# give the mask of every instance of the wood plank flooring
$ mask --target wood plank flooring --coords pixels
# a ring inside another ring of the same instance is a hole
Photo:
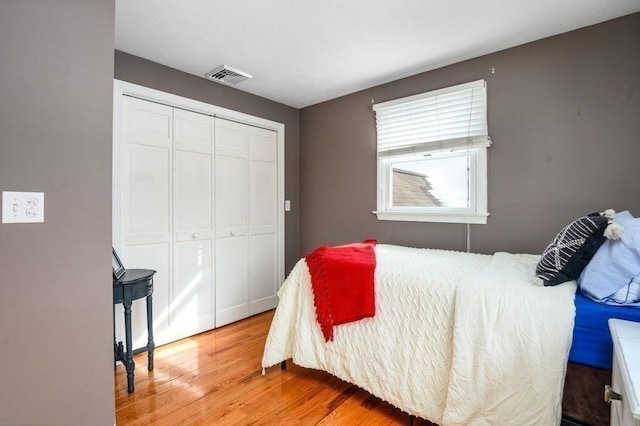
[[[406,414],[363,390],[323,372],[298,367],[289,361],[285,372],[277,366],[269,369],[262,375],[260,366],[265,340],[273,315],[272,311],[155,349],[154,371],[148,373],[146,352],[136,355],[135,392],[129,395],[126,390],[126,372],[119,362],[115,374],[116,425],[320,425],[404,425],[407,421]],[[434,425],[421,419],[415,419],[413,425]]]

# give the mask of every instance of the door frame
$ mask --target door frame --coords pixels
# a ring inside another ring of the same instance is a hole
[[[277,136],[277,250],[277,279],[280,284],[284,281],[285,201],[284,187],[285,171],[284,161],[285,135],[285,124],[274,121],[180,96],[139,85],[119,80],[114,78],[113,150],[112,155],[112,234],[113,244],[117,251],[124,253],[123,248],[122,221],[119,194],[122,159],[121,148],[123,144],[123,96],[129,96],[174,107],[242,123],[253,126],[275,131]]]

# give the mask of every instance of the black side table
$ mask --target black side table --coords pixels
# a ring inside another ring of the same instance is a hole
[[[114,362],[121,361],[126,367],[128,391],[131,394],[134,390],[134,374],[135,364],[133,358],[131,322],[131,307],[134,300],[146,297],[148,338],[147,346],[148,358],[148,370],[153,371],[153,353],[155,346],[153,339],[153,324],[152,307],[153,277],[156,271],[145,269],[127,269],[123,275],[118,279],[113,281],[114,323],[114,332],[115,334],[115,304],[122,303],[124,307],[126,350],[126,354],[124,350],[122,342],[116,343],[114,334]]]

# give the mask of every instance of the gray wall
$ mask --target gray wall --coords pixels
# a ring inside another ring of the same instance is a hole
[[[286,264],[288,271],[299,255],[317,245],[374,237],[389,243],[460,249],[464,247],[464,225],[380,222],[369,212],[375,208],[375,130],[371,99],[379,102],[483,77],[488,81],[490,131],[495,145],[489,150],[489,224],[472,226],[472,250],[485,253],[497,250],[539,252],[561,225],[583,213],[610,207],[640,215],[640,184],[636,174],[640,150],[640,14],[634,15],[394,82],[301,110],[297,110],[116,51],[115,72],[116,78],[284,123],[286,127],[286,197],[292,200],[292,211],[286,215]],[[0,424],[108,425],[114,422],[110,268],[111,222],[111,151],[114,0],[84,1],[2,0],[0,10],[0,190],[45,191],[45,224],[0,224]]]
[[[158,64],[120,51],[116,51],[115,60],[115,78],[121,80],[211,104],[278,122],[285,124],[285,198],[291,200],[291,211],[285,213],[285,272],[288,273],[299,257],[299,216],[300,212],[299,191],[299,110],[229,87]]]
[[[0,424],[110,425],[114,423],[112,307],[110,257],[111,235],[111,174],[114,1],[42,1],[2,0],[0,6],[0,190],[45,192],[45,222],[40,224],[0,224]]]
[[[471,251],[488,253],[502,251],[540,253],[562,225],[584,214],[609,208],[640,214],[640,180],[637,173],[640,149],[640,13],[421,74],[303,109],[300,114],[301,252],[306,252],[321,244],[333,244],[375,237],[381,242],[414,246],[465,250],[465,225],[380,221],[370,212],[376,208],[376,147],[375,120],[371,104],[478,79],[487,80],[489,132],[494,143],[488,152],[488,191],[490,216],[487,225],[471,225]]]

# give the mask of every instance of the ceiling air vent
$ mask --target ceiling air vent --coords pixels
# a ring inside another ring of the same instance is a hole
[[[252,77],[250,74],[244,72],[230,67],[226,65],[222,65],[204,75],[205,77],[213,81],[229,85],[234,85],[248,79]]]

